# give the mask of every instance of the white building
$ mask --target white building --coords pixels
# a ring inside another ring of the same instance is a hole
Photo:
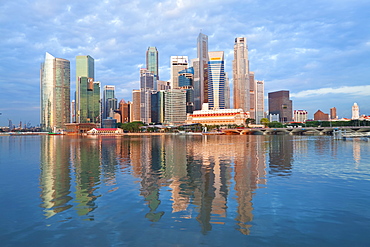
[[[225,109],[225,83],[224,60],[224,51],[215,51],[213,52],[209,52],[208,73],[208,101],[210,109],[216,110],[217,109]]]
[[[352,118],[353,120],[358,119],[360,118],[359,105],[358,107],[357,103],[353,103],[355,104],[352,106]]]
[[[308,118],[308,112],[305,110],[294,110],[294,121],[296,122],[305,123]]]
[[[182,89],[169,89],[171,90],[166,90],[164,93],[164,102],[165,100],[164,109],[164,122],[170,124],[182,124],[185,122],[186,118],[186,90]]]
[[[174,89],[179,87],[178,82],[178,78],[179,72],[187,68],[188,68],[188,56],[172,56],[170,57],[171,73],[171,82],[170,80],[171,85],[171,89]]]

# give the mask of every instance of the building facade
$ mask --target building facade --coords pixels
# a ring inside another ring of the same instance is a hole
[[[290,122],[293,120],[292,117],[292,102],[289,98],[289,91],[282,90],[284,91],[280,91],[268,93],[268,98],[269,114],[270,114],[274,115],[279,114],[279,122],[284,123]]]
[[[295,122],[304,123],[307,121],[308,117],[308,112],[305,110],[294,110],[294,120]]]
[[[101,90],[100,86],[100,82],[96,82],[91,78],[84,77],[80,77],[77,83],[77,87],[79,94],[76,94],[76,123],[101,123],[101,118],[100,114],[101,110],[100,99]]]
[[[152,122],[151,117],[151,95],[154,89],[154,86],[156,82],[154,74],[146,69],[141,69],[140,72],[140,120],[144,123],[150,123]]]
[[[122,99],[119,103],[119,110],[121,118],[120,121],[121,123],[125,123],[130,122],[130,110],[131,102],[126,103],[126,101]]]
[[[186,113],[186,90],[180,89],[171,89],[164,92],[164,101],[165,99],[164,108],[164,122],[170,124],[182,124],[185,122],[187,114]]]
[[[113,117],[109,115],[111,111],[113,111],[117,110],[117,100],[115,97],[115,86],[107,85],[105,85],[103,89],[102,106],[102,119],[106,119],[109,117]]]
[[[327,114],[323,112],[320,110],[319,110],[315,113],[314,114],[314,120],[317,121],[328,121],[329,119],[329,114]]]
[[[234,98],[233,100],[234,104],[234,108],[237,109],[241,108],[245,112],[250,112],[250,86],[249,77],[250,79],[249,67],[248,52],[247,39],[244,37],[240,37],[235,39],[234,48],[233,72],[234,94]]]
[[[178,76],[180,71],[181,71],[188,68],[188,56],[171,56],[170,60],[171,70],[171,89],[174,89],[179,87]]]
[[[159,81],[159,77],[158,60],[158,51],[156,47],[148,47],[148,49],[146,53],[146,67],[149,72],[153,73],[157,81],[158,79]]]
[[[65,59],[57,58],[48,53],[46,53],[44,62],[41,65],[40,77],[41,96],[40,105],[41,113],[41,129],[44,131],[56,131],[56,129],[63,129],[65,124],[70,122],[70,61]]]
[[[330,108],[330,119],[334,120],[337,119],[338,119],[336,108],[337,107],[334,107]]]
[[[191,114],[187,114],[186,124],[192,124],[199,123],[203,125],[220,125],[224,126],[231,125],[245,125],[245,120],[251,116],[247,113],[246,113],[241,109],[219,109],[217,110],[199,110],[195,111]]]
[[[134,90],[132,91],[133,97],[132,95],[133,100],[132,105],[132,110],[130,113],[130,118],[131,122],[140,121],[141,121],[140,118],[141,106],[140,108],[141,96],[141,91],[139,90]]]
[[[209,59],[208,55],[208,36],[202,33],[199,33],[197,40],[197,62],[196,60],[198,66],[193,68],[197,68],[196,69],[194,80],[196,80],[195,84],[199,85],[199,89],[198,91],[198,87],[194,87],[195,91],[195,98],[197,102],[195,108],[196,106],[196,110],[200,110],[202,106],[203,103],[208,103],[208,63]],[[199,104],[198,101],[198,96],[199,98]]]
[[[265,111],[264,104],[264,81],[256,81],[256,105],[255,116],[256,124],[259,124],[262,118],[264,118]]]
[[[225,109],[225,83],[224,60],[224,51],[216,51],[214,52],[209,52],[208,73],[208,98],[209,108],[212,110],[221,109]]]

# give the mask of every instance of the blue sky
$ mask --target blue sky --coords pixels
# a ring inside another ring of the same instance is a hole
[[[156,46],[159,52],[160,79],[165,80],[170,78],[169,65],[170,55],[187,55],[190,59],[196,57],[196,39],[201,29],[209,38],[209,51],[225,51],[226,70],[232,80],[233,45],[235,37],[247,36],[249,49],[250,69],[255,72],[256,80],[265,80],[265,96],[269,92],[281,90],[290,90],[294,109],[308,109],[310,119],[318,109],[328,113],[331,107],[336,107],[339,117],[351,117],[351,107],[355,101],[360,107],[360,113],[370,115],[370,14],[370,0],[302,0],[298,1],[294,0],[180,0],[174,1],[130,0],[79,0],[75,1],[59,0],[18,0],[14,1],[0,0],[0,57],[0,126],[7,126],[9,118],[15,123],[23,122],[38,126],[40,106],[39,69],[46,52],[71,61],[71,96],[75,90],[75,55],[91,55],[95,60],[95,79],[105,85],[115,85],[117,99],[131,100],[132,90],[139,88],[139,68],[145,67],[145,52],[149,46]]]

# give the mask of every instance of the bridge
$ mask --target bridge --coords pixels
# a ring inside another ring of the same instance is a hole
[[[346,126],[344,127],[313,127],[291,128],[247,128],[225,129],[221,129],[222,132],[228,135],[251,135],[255,134],[274,135],[280,134],[301,135],[306,135],[310,134],[317,135],[332,135],[335,131],[347,133],[360,132],[370,132],[370,126]]]

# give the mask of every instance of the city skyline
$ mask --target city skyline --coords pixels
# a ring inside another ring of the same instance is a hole
[[[330,108],[336,107],[338,117],[351,118],[351,106],[356,102],[360,107],[360,114],[370,114],[367,98],[370,94],[369,72],[370,35],[362,30],[367,30],[370,24],[366,11],[370,6],[367,1],[314,1],[298,4],[294,1],[272,1],[261,3],[255,0],[244,3],[233,1],[217,1],[215,5],[207,1],[198,2],[194,1],[145,1],[125,3],[92,2],[84,5],[83,12],[80,3],[46,3],[36,0],[31,3],[23,1],[2,3],[2,17],[0,21],[5,38],[1,40],[0,53],[3,59],[0,65],[1,78],[0,85],[0,126],[7,126],[9,118],[14,124],[31,122],[33,126],[40,123],[40,85],[39,69],[46,51],[58,57],[71,61],[71,75],[75,75],[76,55],[90,55],[95,58],[95,74],[94,79],[102,84],[116,86],[116,99],[132,100],[132,89],[137,89],[139,84],[139,68],[145,68],[145,52],[149,46],[156,46],[159,54],[159,75],[162,80],[170,80],[170,56],[183,55],[191,59],[197,58],[197,38],[200,32],[208,36],[208,51],[225,51],[225,72],[229,73],[231,92],[233,83],[232,72],[233,42],[236,37],[244,37],[248,39],[250,70],[255,72],[255,80],[263,80],[265,85],[265,99],[270,91],[289,90],[294,109],[304,109],[308,111],[310,120],[318,109],[328,113]],[[75,82],[71,79],[71,97],[74,93]],[[188,17],[178,18],[182,12]],[[26,10],[32,10],[32,15],[26,14]],[[103,12],[98,9],[108,10]]]

